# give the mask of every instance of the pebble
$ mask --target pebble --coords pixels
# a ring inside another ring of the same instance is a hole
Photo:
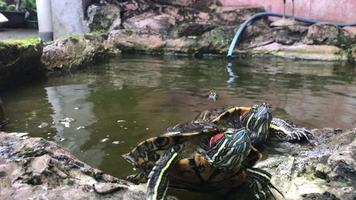
[[[125,120],[117,120],[117,123],[125,123],[127,121]]]

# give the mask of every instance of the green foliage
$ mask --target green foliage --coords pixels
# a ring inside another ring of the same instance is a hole
[[[16,6],[13,4],[7,4],[4,0],[0,0],[0,10],[11,11],[15,10]]]
[[[31,11],[36,11],[36,0],[22,0],[23,6],[26,10]]]
[[[36,0],[21,0],[21,9],[24,10],[36,12]],[[6,0],[0,0],[0,10],[11,11],[16,10],[16,5],[14,4],[9,4],[4,1]]]

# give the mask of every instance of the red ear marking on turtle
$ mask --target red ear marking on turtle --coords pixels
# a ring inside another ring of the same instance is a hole
[[[219,133],[210,138],[209,145],[211,147],[213,145],[225,135],[223,133]]]

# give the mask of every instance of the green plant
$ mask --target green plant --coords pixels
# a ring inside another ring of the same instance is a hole
[[[0,10],[11,11],[15,10],[16,6],[13,4],[7,4],[4,0],[0,0]]]
[[[5,8],[7,5],[7,3],[2,0],[0,0],[0,10],[5,10]]]
[[[26,9],[28,11],[34,11],[35,13],[36,9],[36,0],[22,0],[23,5],[24,9]]]

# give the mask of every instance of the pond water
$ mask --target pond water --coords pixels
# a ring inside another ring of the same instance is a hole
[[[32,136],[39,136],[59,143],[87,163],[117,177],[123,177],[132,173],[132,167],[120,157],[142,140],[155,135],[166,128],[180,122],[189,121],[201,110],[233,105],[248,106],[265,101],[272,105],[273,115],[294,121],[297,124],[311,129],[316,128],[329,127],[346,129],[356,125],[356,67],[350,65],[318,62],[284,61],[273,59],[236,60],[229,69],[224,59],[204,59],[140,57],[131,58],[123,56],[95,66],[88,66],[86,70],[63,76],[57,76],[1,94],[4,104],[6,116],[11,120],[5,131],[17,131],[30,132]],[[215,102],[207,98],[210,90],[216,90],[220,98]]]

